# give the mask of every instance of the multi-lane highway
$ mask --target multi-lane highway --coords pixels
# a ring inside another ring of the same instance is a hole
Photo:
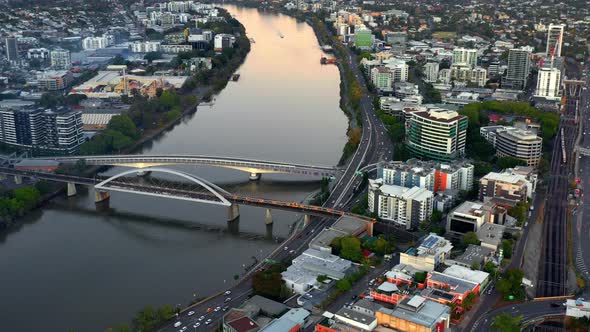
[[[350,205],[350,201],[354,198],[354,189],[362,180],[362,176],[355,173],[365,166],[383,160],[390,160],[393,154],[393,145],[387,135],[386,129],[374,111],[372,97],[369,93],[363,76],[358,67],[355,54],[346,47],[347,57],[341,61],[347,61],[350,68],[362,87],[363,95],[361,102],[362,135],[360,144],[346,167],[344,172],[334,185],[325,207],[339,209]],[[198,331],[211,330],[218,325],[224,313],[224,308],[238,307],[252,292],[251,287],[251,278],[254,271],[267,267],[268,263],[262,262],[241,278],[239,283],[227,288],[230,294],[220,293],[186,309],[176,318],[168,322],[160,331]],[[308,226],[288,239],[266,258],[276,261],[288,260],[294,258],[306,249],[309,242],[320,230],[331,225],[335,221],[328,219],[317,219]]]

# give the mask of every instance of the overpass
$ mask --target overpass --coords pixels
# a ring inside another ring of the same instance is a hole
[[[0,175],[15,177],[16,182],[20,182],[25,177],[43,180],[66,183],[68,187],[68,196],[76,195],[76,185],[92,186],[95,190],[95,202],[107,202],[110,197],[110,192],[123,192],[165,198],[220,205],[227,207],[228,211],[228,221],[239,218],[239,205],[246,205],[267,208],[266,223],[271,225],[272,221],[271,209],[276,209],[300,213],[304,214],[307,222],[310,216],[337,218],[345,215],[364,220],[373,227],[374,219],[344,211],[323,207],[292,202],[287,202],[263,198],[232,194],[209,182],[194,175],[180,171],[149,167],[141,170],[146,172],[167,174],[180,178],[183,182],[163,180],[146,181],[145,178],[136,176],[138,169],[129,170],[110,177],[97,177],[93,178],[43,172],[21,170],[5,167],[0,167]]]
[[[248,172],[251,180],[258,180],[263,173],[278,173],[319,177],[338,177],[343,171],[337,167],[317,166],[311,165],[238,158],[197,155],[97,155],[95,156],[77,156],[34,158],[44,160],[54,160],[64,164],[73,164],[83,160],[86,165],[109,166],[122,166],[138,168],[172,165],[188,165],[218,167],[233,169]]]

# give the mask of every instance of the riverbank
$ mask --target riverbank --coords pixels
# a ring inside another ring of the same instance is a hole
[[[340,53],[340,45],[335,45],[322,21],[315,17],[310,17],[298,11],[288,10],[282,7],[280,8],[269,7],[261,8],[259,2],[247,1],[229,1],[229,3],[248,8],[253,8],[263,12],[267,12],[285,15],[293,18],[300,22],[306,23],[311,27],[320,46],[330,45],[333,48],[335,57],[338,60],[336,64],[339,70],[340,82],[340,99],[339,104],[342,111],[346,116],[348,120],[348,126],[347,133],[348,141],[344,147],[338,163],[339,167],[345,165],[356,150],[360,142],[362,122],[360,112],[360,88],[351,71],[347,66],[347,62],[343,61],[343,57]]]
[[[139,152],[148,144],[170,131],[184,120],[196,113],[199,105],[203,101],[208,102],[223,90],[229,82],[232,76],[244,62],[250,51],[251,43],[245,36],[246,32],[245,28],[241,22],[237,21],[239,25],[239,36],[236,45],[241,45],[244,50],[243,52],[233,52],[232,56],[225,63],[224,68],[213,68],[213,72],[210,76],[214,77],[214,83],[200,86],[197,82],[199,78],[195,75],[190,78],[196,86],[188,89],[185,84],[180,90],[178,96],[184,100],[190,100],[190,103],[183,105],[182,111],[175,116],[162,123],[156,128],[149,129],[142,131],[140,136],[129,145],[113,154],[129,154]],[[4,223],[0,219],[0,224],[4,224],[0,231],[8,230],[18,224],[20,219],[32,211],[41,208],[47,203],[54,198],[65,193],[65,185],[56,185],[48,192],[43,194],[39,200],[35,208],[29,209],[15,217]],[[71,171],[86,176],[91,176],[102,169],[107,169],[107,167],[89,167],[82,170],[76,170],[75,166],[62,170],[65,171]],[[221,16],[225,17],[229,20],[231,16],[227,11],[222,8],[218,8]],[[99,133],[97,136],[103,135],[103,133]]]

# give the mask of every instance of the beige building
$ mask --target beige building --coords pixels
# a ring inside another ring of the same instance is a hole
[[[500,202],[504,201],[509,205],[513,205],[519,202],[524,201],[532,197],[533,189],[533,184],[524,175],[513,173],[499,173],[491,172],[480,179],[479,186],[479,199],[482,201],[487,201],[493,198]]]
[[[432,271],[441,264],[448,258],[453,247],[450,241],[433,233],[432,233],[427,236],[417,248],[411,248],[400,254],[400,264],[408,265],[418,270],[425,271]]]

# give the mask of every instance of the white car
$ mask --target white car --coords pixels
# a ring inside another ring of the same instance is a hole
[[[209,319],[204,323],[207,325],[209,325],[212,321],[213,320]]]
[[[192,328],[196,328],[195,329],[200,326],[200,323],[198,322],[192,326],[194,327]]]
[[[228,295],[232,293],[230,292],[232,291],[228,290],[223,294]]]
[[[219,306],[215,308],[214,311],[216,312],[220,310],[221,310],[221,306],[220,308]]]
[[[189,313],[188,311],[188,316],[191,316],[195,314],[195,312],[194,311],[190,311]]]
[[[201,321],[206,317],[202,316],[200,317],[199,317],[198,321]]]

